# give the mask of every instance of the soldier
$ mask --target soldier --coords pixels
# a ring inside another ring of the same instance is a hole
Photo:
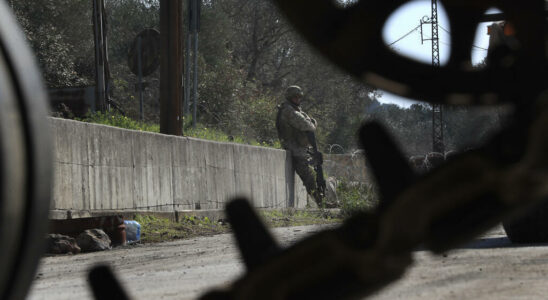
[[[283,148],[291,152],[293,165],[297,174],[299,175],[304,184],[309,195],[313,197],[318,206],[322,207],[323,203],[323,195],[318,188],[316,180],[316,173],[313,168],[314,160],[311,151],[311,145],[307,136],[307,131],[315,132],[317,124],[316,120],[310,117],[301,109],[300,104],[303,94],[301,88],[297,86],[291,86],[286,89],[285,95],[286,101],[282,104],[278,106],[278,112],[276,121],[276,125],[280,141]]]

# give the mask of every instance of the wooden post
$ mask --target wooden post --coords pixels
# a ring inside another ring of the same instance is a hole
[[[160,92],[160,132],[165,134],[176,135],[182,135],[182,129],[181,106],[183,91],[182,81],[183,69],[183,57],[182,53],[183,47],[183,31],[182,14],[183,0],[160,0],[160,25],[161,39]]]
[[[189,22],[187,27],[189,30],[186,35],[185,56],[185,60],[184,67],[185,73],[184,96],[185,94],[184,101],[184,113],[185,117],[189,115],[190,111],[190,96],[191,76],[190,78],[191,70],[190,56],[191,48],[191,30],[192,26]],[[187,22],[190,21],[191,19],[191,4],[193,0],[186,0],[187,4]]]

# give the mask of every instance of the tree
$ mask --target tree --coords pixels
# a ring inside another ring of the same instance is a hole
[[[432,113],[430,105],[416,104],[412,105],[408,110],[392,104],[374,105],[368,113],[368,118],[377,120],[385,125],[407,155],[423,155],[432,151]],[[444,139],[446,151],[452,150],[461,151],[477,147],[487,140],[489,136],[501,127],[505,112],[502,108],[472,108],[461,106],[445,106],[444,111]]]
[[[87,84],[92,80],[93,76],[89,69],[88,56],[93,55],[92,32],[89,23],[91,13],[89,1],[57,0],[42,0],[39,5],[30,0],[22,0],[18,1],[11,1],[11,5],[17,18],[25,33],[30,45],[36,54],[47,85],[51,87],[56,87]]]
[[[123,109],[127,115],[138,120],[140,112],[140,105],[138,99],[138,93],[137,86],[138,80],[137,76],[130,71],[127,62],[129,49],[135,38],[141,31],[147,28],[159,28],[159,2],[152,0],[106,0],[105,4],[108,26],[108,39],[109,61],[113,87],[112,94],[113,98]],[[144,117],[145,121],[154,122],[159,122],[159,70],[144,78],[145,88],[143,92],[144,96]]]

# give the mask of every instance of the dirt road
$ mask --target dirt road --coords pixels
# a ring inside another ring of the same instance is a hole
[[[97,253],[43,258],[37,277],[30,292],[29,299],[92,299],[85,278],[87,270],[96,263],[106,262],[113,267],[133,299],[194,299],[208,289],[216,285],[230,282],[242,272],[242,266],[230,235],[221,235],[150,245],[138,246]],[[503,232],[497,230],[461,249],[453,251],[444,256],[435,257],[424,251],[417,251],[414,255],[416,262],[403,279],[395,283],[372,298],[377,299],[513,299],[544,299],[548,294],[548,246],[511,247]],[[279,240],[285,244],[289,244],[306,235],[321,229],[321,226],[304,226],[302,227],[280,228],[273,230]]]

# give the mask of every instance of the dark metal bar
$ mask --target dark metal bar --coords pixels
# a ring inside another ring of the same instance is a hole
[[[481,21],[482,22],[491,22],[500,21],[504,21],[506,18],[505,14],[501,13],[497,13],[495,14],[486,14],[482,16]]]
[[[160,0],[160,7],[161,56],[160,85],[160,132],[165,134],[178,135],[182,135],[181,101],[183,93],[182,80],[183,70],[182,51],[183,47],[182,40],[183,27],[182,29],[182,0]]]
[[[495,13],[491,14],[486,14],[481,17],[480,21],[483,22],[492,22],[505,21],[506,19],[506,15],[503,13]],[[548,11],[545,11],[545,17],[548,18]]]

